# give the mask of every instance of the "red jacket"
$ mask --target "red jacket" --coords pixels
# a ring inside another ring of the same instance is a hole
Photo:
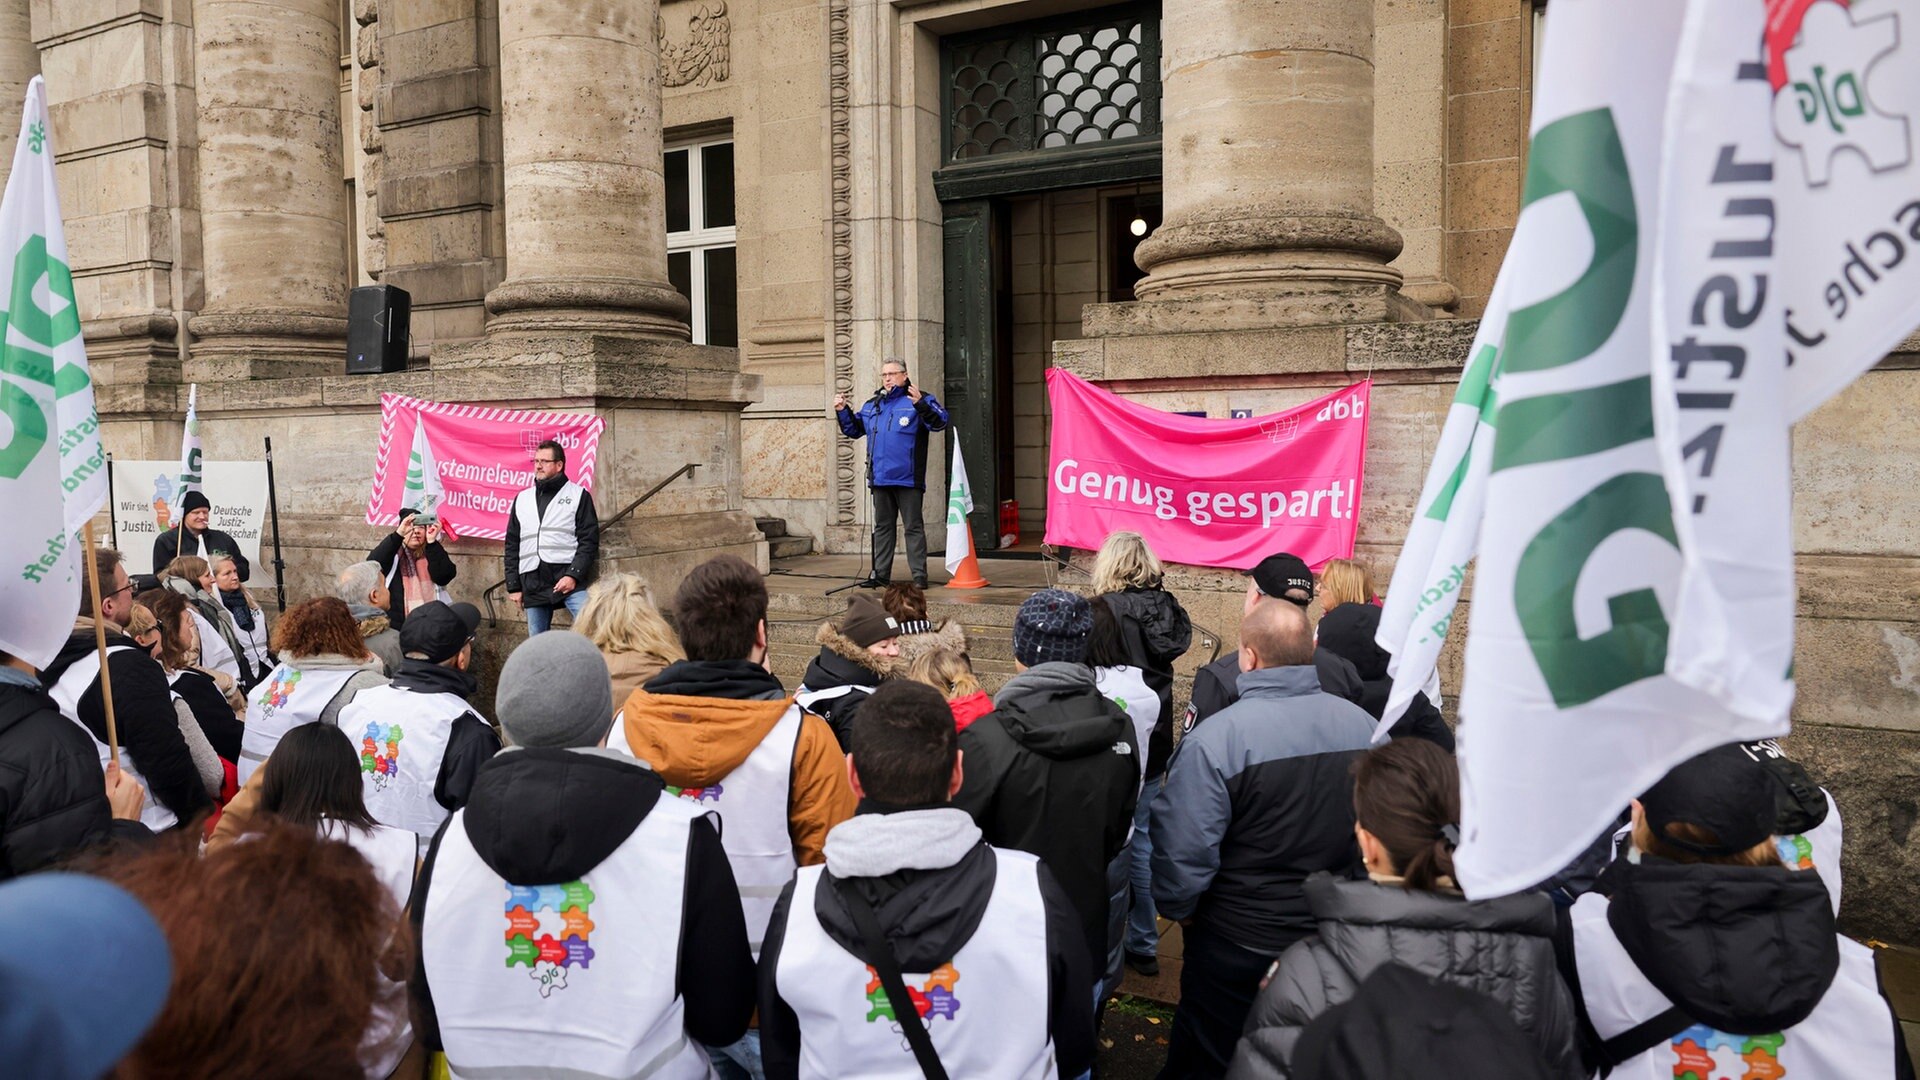
[[[972,694],[948,700],[955,719],[956,732],[963,731],[973,722],[993,711],[994,706],[992,698],[984,691],[977,691]]]

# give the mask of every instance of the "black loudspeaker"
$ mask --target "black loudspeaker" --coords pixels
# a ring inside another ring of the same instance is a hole
[[[410,295],[406,290],[390,285],[374,285],[355,288],[351,293],[346,374],[369,374],[404,371],[407,366],[410,337]]]

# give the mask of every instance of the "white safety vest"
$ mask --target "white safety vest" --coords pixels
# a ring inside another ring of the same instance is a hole
[[[435,799],[434,792],[454,721],[471,710],[463,699],[451,693],[422,694],[391,686],[376,686],[362,691],[339,713],[339,725],[360,748],[364,800],[369,813],[382,824],[414,832],[422,853],[450,812]]]
[[[103,775],[111,759],[111,748],[93,735],[91,729],[78,717],[78,702],[100,674],[100,653],[96,650],[91,650],[74,662],[48,690],[62,714],[77,725],[95,745]],[[146,792],[140,812],[140,822],[156,833],[178,825],[178,818],[172,811],[156,800],[150,787],[129,754],[122,754],[120,766],[125,776],[139,784]],[[133,646],[115,645],[108,648],[108,654],[133,650]]]
[[[858,691],[869,696],[876,691],[877,686],[854,684],[849,684],[818,690],[811,690],[803,684],[796,690],[795,701],[801,708],[817,715],[825,716],[817,708],[825,703]]]
[[[704,788],[667,788],[668,792],[693,803],[702,810],[716,812],[722,821],[721,838],[740,893],[751,950],[756,962],[776,903],[798,866],[793,852],[789,812],[792,766],[805,713],[791,705],[747,758],[724,778]],[[632,756],[623,718],[617,713],[607,745]]]
[[[537,491],[533,488],[522,490],[515,498],[513,510],[519,525],[519,571],[525,573],[535,570],[540,563],[569,564],[577,553],[576,518],[581,499],[585,497],[584,489],[569,479],[550,500],[543,516],[537,512]]]
[[[1037,877],[1038,859],[1027,853],[995,849],[997,869],[993,892],[977,930],[949,963],[932,972],[903,972],[903,978],[947,1075],[955,1077],[1055,1077],[1055,1052],[1048,1023],[1049,978],[1045,912]],[[779,995],[795,1012],[800,1032],[799,1076],[826,1078],[895,1078],[913,1080],[923,1076],[875,971],[829,936],[817,917],[815,896],[822,883],[824,866],[800,869],[789,908],[787,928],[774,973]]]
[[[318,669],[304,670],[283,661],[249,694],[240,759],[236,764],[238,781],[243,786],[255,770],[263,764],[286,733],[299,726],[318,721],[324,710],[360,669]]]
[[[225,673],[237,681],[241,681],[240,662],[219,629],[196,609],[189,607],[189,612],[195,624],[200,643],[200,666]]]
[[[366,859],[394,901],[396,911],[404,910],[409,902],[417,860],[415,835],[407,831],[376,824],[370,832],[328,819],[322,822],[318,831],[324,838],[346,842]],[[368,1080],[383,1080],[390,1076],[412,1041],[408,1009],[407,989],[404,980],[389,980],[383,973],[373,1016],[359,1051]]]
[[[468,836],[462,810],[446,828],[435,856],[421,926],[421,967],[433,999],[450,1076],[488,1079],[514,1076],[588,1078],[705,1078],[712,1075],[708,1055],[685,1033],[678,967],[690,827],[703,813],[694,804],[664,797],[606,859],[576,881],[528,886],[510,885],[482,861]]]
[[[1850,1080],[1877,1080],[1894,1076],[1894,1042],[1898,1028],[1879,990],[1873,957],[1865,947],[1841,937],[1839,968],[1825,995],[1806,1020],[1782,1032],[1755,1036],[1725,1033],[1703,1025],[1694,1026],[1622,1064],[1610,1074],[1617,1080],[1670,1080],[1691,1070],[1702,1078],[1757,1076],[1846,1078]],[[1620,943],[1607,920],[1608,900],[1590,893],[1577,901],[1572,910],[1575,956],[1585,1007],[1600,1039],[1612,1039],[1674,1006],[1649,982]],[[1745,1057],[1750,1054],[1774,1059],[1757,1067]]]

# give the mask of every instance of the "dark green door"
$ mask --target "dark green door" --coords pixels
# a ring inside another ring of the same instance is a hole
[[[969,519],[977,551],[990,552],[998,546],[998,504],[1012,493],[1012,407],[1010,293],[1007,288],[1007,242],[1003,232],[1004,217],[991,199],[945,203],[943,256],[945,344],[945,397],[960,444],[976,508]]]

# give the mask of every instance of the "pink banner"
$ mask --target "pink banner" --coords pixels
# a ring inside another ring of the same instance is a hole
[[[1168,413],[1129,401],[1058,368],[1046,372],[1052,419],[1045,540],[1050,544],[1097,550],[1111,531],[1139,531],[1162,559],[1191,565],[1246,569],[1273,553],[1292,552],[1317,569],[1331,559],[1352,557],[1363,476],[1371,382],[1362,382],[1285,412],[1245,419],[1219,420]]]
[[[589,414],[548,411],[525,411],[434,402],[383,392],[377,462],[367,513],[368,524],[392,526],[402,502],[415,426],[423,424],[444,493],[439,515],[459,538],[503,539],[513,496],[533,483],[532,456],[538,443],[551,438],[566,448],[568,476],[592,492],[598,442],[605,425],[602,418]]]

